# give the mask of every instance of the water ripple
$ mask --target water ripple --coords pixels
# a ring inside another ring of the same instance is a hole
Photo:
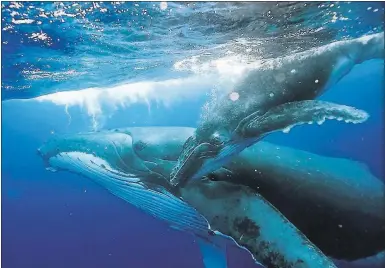
[[[190,59],[199,59],[200,66],[209,66],[210,62],[231,58],[243,62],[285,55],[328,43],[334,40],[350,38],[383,30],[383,17],[384,9],[380,3],[338,2],[234,2],[179,2],[2,2],[2,99],[21,98],[29,98],[60,91],[111,86],[127,82],[177,78],[187,73],[195,72],[197,67],[185,67],[193,63]]]

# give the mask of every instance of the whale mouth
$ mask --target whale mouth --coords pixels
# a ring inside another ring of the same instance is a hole
[[[43,161],[46,169],[50,171],[65,170],[74,171],[80,174],[91,172],[97,173],[99,177],[104,176],[121,180],[125,180],[128,182],[133,182],[130,178],[134,177],[142,179],[150,183],[155,183],[163,186],[169,189],[169,182],[163,174],[168,172],[161,169],[161,165],[148,161],[138,155],[131,135],[123,132],[111,132],[107,131],[98,133],[93,132],[59,137],[50,140],[37,149],[37,153]],[[158,170],[153,170],[155,166]]]
[[[131,184],[140,184],[140,178],[144,170],[136,169],[134,165],[129,165],[125,164],[125,168],[123,170],[121,162],[117,164],[118,161],[108,161],[93,151],[87,150],[83,150],[83,146],[78,146],[66,147],[66,145],[76,142],[73,140],[66,140],[65,145],[57,144],[55,149],[52,148],[50,143],[45,144],[41,147],[37,149],[37,153],[43,160],[46,170],[53,172],[60,170],[65,170],[82,175],[88,175],[98,182],[102,178],[110,178],[111,181],[118,181]],[[122,159],[122,155],[116,152],[116,158]]]

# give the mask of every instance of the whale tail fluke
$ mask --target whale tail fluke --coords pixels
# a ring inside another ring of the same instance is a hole
[[[247,122],[241,121],[235,131],[236,134],[245,138],[260,137],[271,132],[281,130],[286,133],[289,132],[292,127],[302,124],[311,124],[316,123],[320,125],[327,119],[334,119],[340,121],[344,121],[348,123],[361,123],[367,120],[369,116],[366,112],[349,106],[332,103],[324,101],[306,100],[307,101],[302,101],[287,103],[269,109],[263,116],[247,117]]]

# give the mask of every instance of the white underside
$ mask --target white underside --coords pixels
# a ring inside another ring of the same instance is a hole
[[[75,173],[83,175],[91,179],[105,188],[113,194],[151,215],[167,222],[174,228],[189,231],[198,232],[207,231],[209,226],[206,220],[193,208],[171,194],[160,188],[152,189],[147,186],[134,174],[125,174],[112,168],[106,161],[91,154],[87,154],[82,152],[63,152],[49,159],[49,163],[53,167],[59,168],[71,171]]]

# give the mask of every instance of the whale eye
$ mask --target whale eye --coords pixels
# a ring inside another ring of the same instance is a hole
[[[218,178],[217,174],[213,173],[209,173],[201,178],[206,181],[217,181],[219,180],[219,176]]]
[[[207,179],[209,179],[211,181],[218,181],[218,179],[217,175],[213,173],[208,173],[210,174],[206,175]]]

